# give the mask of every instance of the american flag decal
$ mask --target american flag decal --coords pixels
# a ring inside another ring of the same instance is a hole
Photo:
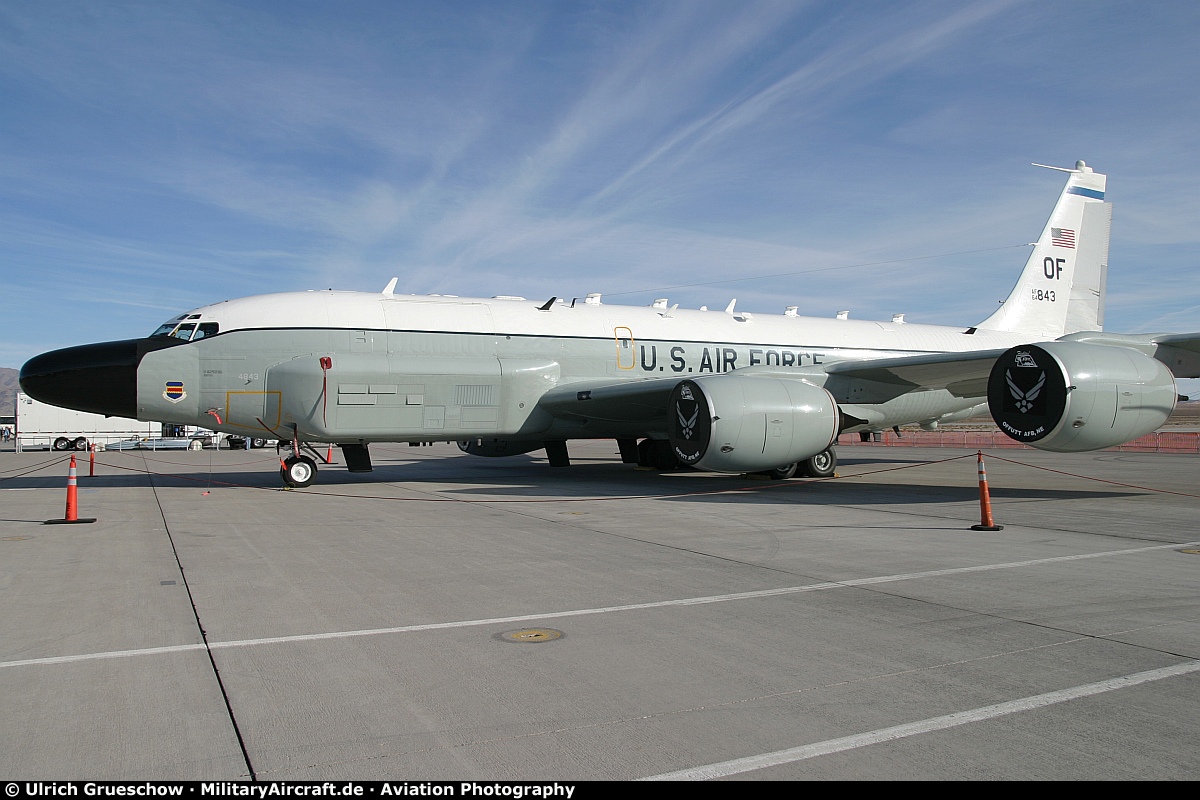
[[[1070,229],[1056,228],[1051,228],[1052,240],[1052,244],[1059,247],[1075,249],[1076,244],[1075,231]]]

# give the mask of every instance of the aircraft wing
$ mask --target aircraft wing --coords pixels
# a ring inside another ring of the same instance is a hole
[[[1005,350],[998,349],[965,353],[950,353],[868,360],[843,361],[828,365],[823,376],[810,368],[802,370],[751,367],[735,370],[735,374],[761,374],[781,378],[805,379],[818,384],[824,379],[825,386],[839,402],[864,404],[881,403],[911,392],[944,389],[959,397],[984,397],[992,364]],[[539,401],[540,408],[559,418],[586,421],[627,423],[654,421],[665,417],[671,392],[686,376],[638,380],[593,379],[561,385],[547,392]]]
[[[880,403],[911,392],[944,389],[957,397],[985,397],[991,367],[1004,350],[997,349],[962,353],[946,353],[872,360],[842,361],[828,365],[825,370],[829,377],[825,385],[840,402]],[[1135,335],[1088,332],[1061,337],[1066,340],[1136,349],[1164,363],[1177,378],[1200,378],[1200,333]]]
[[[1194,352],[1200,353],[1200,333],[1187,333],[1185,334],[1174,334],[1154,335],[1152,341],[1157,344],[1170,346]]]
[[[835,362],[824,367],[824,385],[839,403],[861,405],[880,404],[914,392],[944,390],[959,398],[984,398],[993,363],[1006,351],[1002,348],[976,351]],[[648,422],[664,418],[671,392],[684,376],[640,380],[592,379],[558,386],[542,397],[538,405],[557,418],[585,421],[620,423]],[[1167,365],[1176,377],[1200,377],[1200,334],[1159,334],[1127,335],[1092,332],[1062,338],[1141,350]],[[775,377],[803,379],[820,384],[823,377],[810,368],[802,370],[750,367],[734,371],[738,374],[769,374]]]
[[[986,395],[988,378],[995,360],[1006,351],[1000,349],[960,353],[945,353],[866,360],[842,361],[827,365],[825,370],[829,377],[824,386],[841,402],[864,403],[881,403],[911,392],[945,389],[957,397],[982,397]]]
[[[1169,367],[1177,378],[1193,378],[1200,377],[1200,333],[1188,333],[1186,334],[1175,334],[1157,335],[1152,338],[1157,347],[1153,356]]]
[[[593,379],[561,385],[547,392],[539,401],[539,407],[559,418],[587,421],[626,422],[639,422],[665,418],[670,394],[683,377],[617,381],[610,379]]]
[[[1063,339],[1131,348],[1138,350],[1158,360],[1167,366],[1176,378],[1200,378],[1200,333],[1160,334],[1116,334],[1104,332],[1081,332],[1062,337]]]

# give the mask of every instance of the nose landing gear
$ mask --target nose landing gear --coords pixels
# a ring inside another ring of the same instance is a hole
[[[315,460],[305,455],[294,455],[283,461],[280,471],[281,478],[287,486],[298,488],[303,488],[309,486],[315,481],[317,474],[317,469]]]

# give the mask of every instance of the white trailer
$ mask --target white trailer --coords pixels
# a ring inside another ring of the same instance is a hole
[[[123,440],[162,436],[162,423],[142,422],[134,419],[107,416],[67,409],[43,403],[18,392],[16,404],[16,450],[48,448],[54,450],[87,450],[90,444],[104,445]]]

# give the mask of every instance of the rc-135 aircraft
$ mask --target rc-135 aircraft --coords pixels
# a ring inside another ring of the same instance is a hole
[[[108,415],[199,425],[249,437],[268,436],[294,444],[280,472],[287,485],[308,486],[317,477],[314,442],[339,444],[350,472],[370,471],[370,443],[456,441],[470,455],[508,456],[545,448],[551,465],[566,466],[569,439],[613,438],[625,461],[666,469],[682,465],[723,473],[765,472],[776,478],[832,475],[837,435],[918,423],[926,429],[982,411],[985,403],[1002,432],[1040,449],[1067,452],[1106,448],[1152,432],[1168,419],[1177,399],[1174,377],[1200,377],[1200,334],[1125,335],[1102,333],[1111,208],[1104,200],[1105,177],[1078,161],[1069,179],[1011,294],[989,318],[968,328],[846,319],[800,317],[792,306],[782,316],[706,310],[683,310],[660,299],[648,307],[605,305],[597,294],[578,301],[394,295],[395,279],[380,293],[316,291],[263,295],[206,305],[168,321],[147,338],[70,347],[33,357],[20,371],[21,389],[42,402]]]

